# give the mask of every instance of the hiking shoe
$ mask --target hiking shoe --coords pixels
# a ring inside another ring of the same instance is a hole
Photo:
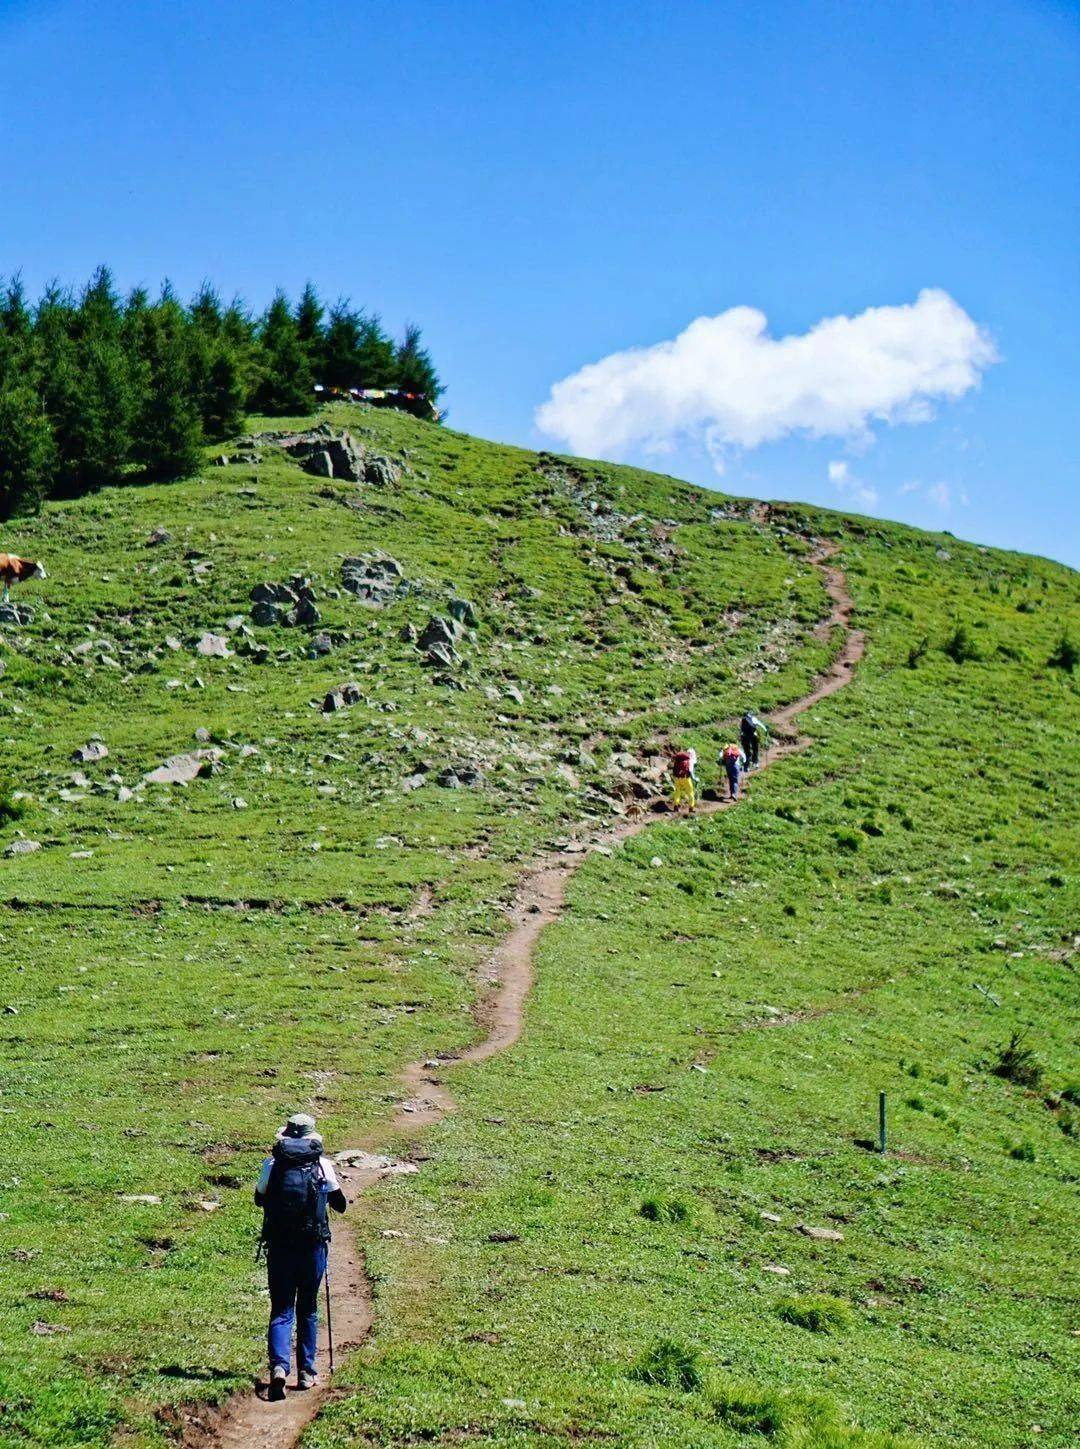
[[[287,1374],[285,1369],[276,1365],[272,1371],[268,1394],[268,1400],[273,1401],[280,1401],[285,1398]]]
[[[297,1390],[309,1390],[317,1387],[317,1375],[315,1371],[302,1370],[298,1373],[297,1386]]]

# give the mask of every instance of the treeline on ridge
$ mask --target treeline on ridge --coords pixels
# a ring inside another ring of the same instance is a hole
[[[155,301],[141,288],[120,299],[108,270],[101,267],[80,293],[49,285],[35,305],[29,303],[19,278],[0,286],[0,519],[35,510],[47,497],[72,497],[127,478],[165,479],[183,476],[198,467],[200,445],[235,434],[247,411],[284,415],[311,412],[314,386],[398,390],[426,397],[431,413],[443,389],[417,327],[409,326],[399,344],[386,335],[378,318],[341,301],[327,309],[309,284],[295,308],[280,290],[262,315],[255,316],[238,300],[224,306],[213,287],[205,283],[189,305],[180,301],[167,283]]]

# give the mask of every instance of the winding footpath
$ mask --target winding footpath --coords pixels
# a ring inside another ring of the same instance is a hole
[[[441,1075],[456,1064],[482,1062],[512,1047],[522,1034],[525,1004],[532,982],[535,953],[541,932],[564,913],[568,880],[589,856],[586,849],[548,854],[525,872],[510,912],[511,929],[485,965],[475,1017],[482,1034],[477,1042],[448,1060],[412,1062],[400,1075],[406,1097],[357,1154],[377,1154],[386,1143],[404,1133],[414,1134],[454,1110],[455,1102]],[[291,1449],[334,1392],[326,1367],[326,1324],[320,1321],[320,1386],[308,1392],[290,1392],[283,1402],[268,1403],[263,1382],[254,1394],[237,1395],[221,1408],[198,1407],[187,1412],[181,1444],[190,1449]],[[837,626],[845,632],[840,652],[808,694],[770,714],[776,742],[769,752],[768,764],[806,748],[810,741],[793,730],[794,720],[814,704],[845,687],[864,652],[864,634],[849,627],[853,606],[841,569],[830,562],[836,547],[821,544],[808,560],[821,569],[832,608],[815,630],[817,639],[828,642]],[[373,1295],[361,1250],[351,1230],[340,1225],[331,1246],[329,1271],[336,1357],[340,1360],[364,1341],[374,1325]],[[612,846],[634,837],[656,821],[670,823],[672,817],[660,813],[623,820],[589,842]],[[338,1175],[351,1204],[383,1175],[380,1169],[338,1166]],[[729,808],[728,801],[704,801],[697,814],[711,814]]]

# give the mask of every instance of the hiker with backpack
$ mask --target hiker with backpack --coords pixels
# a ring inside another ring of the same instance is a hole
[[[680,749],[673,752],[671,759],[671,771],[674,783],[672,809],[677,812],[684,803],[687,807],[689,813],[694,813],[696,805],[695,793],[696,773],[696,752],[692,749]]]
[[[283,1400],[290,1366],[293,1321],[297,1317],[297,1390],[309,1390],[317,1384],[316,1361],[319,1287],[326,1271],[330,1235],[328,1207],[342,1214],[348,1205],[331,1161],[323,1154],[323,1141],[310,1114],[293,1114],[278,1134],[271,1155],[264,1160],[255,1192],[255,1201],[264,1214],[260,1248],[265,1247],[271,1308],[268,1332],[269,1399]]]
[[[747,769],[757,767],[760,761],[760,751],[763,746],[767,747],[769,736],[768,727],[749,709],[742,717],[740,723],[740,739]]]
[[[730,800],[734,801],[739,799],[741,774],[746,762],[746,757],[744,752],[738,744],[730,743],[723,748],[719,757],[727,778]]]

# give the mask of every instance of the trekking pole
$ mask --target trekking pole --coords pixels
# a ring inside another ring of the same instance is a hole
[[[329,1371],[332,1376],[334,1370],[334,1354],[331,1309],[331,1300],[329,1271],[324,1276],[329,1355]]]

